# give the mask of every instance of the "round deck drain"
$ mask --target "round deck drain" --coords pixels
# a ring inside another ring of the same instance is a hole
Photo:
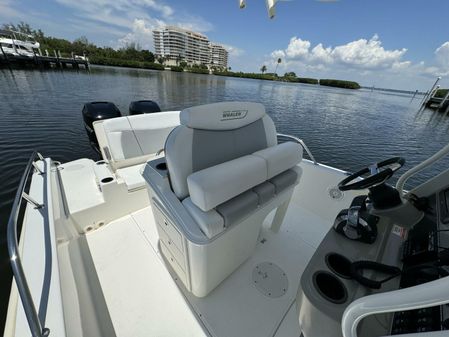
[[[263,294],[268,297],[273,298],[277,298],[283,296],[287,292],[288,288],[288,279],[286,274],[280,267],[275,264],[271,262],[263,262],[255,266],[252,273],[252,279],[253,283],[258,290]]]

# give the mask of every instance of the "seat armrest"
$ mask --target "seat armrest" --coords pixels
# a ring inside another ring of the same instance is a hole
[[[179,231],[191,242],[201,244],[210,240],[201,231],[195,221],[170,188],[170,184],[167,176],[161,175],[161,173],[156,170],[156,165],[150,165],[151,161],[146,164],[142,174],[150,190],[150,201],[151,203],[155,202],[160,208],[162,208]]]
[[[185,207],[194,219],[202,231],[208,238],[212,238],[225,230],[225,225],[223,217],[215,210],[213,209],[207,212],[204,212],[194,205],[189,196],[182,201],[183,206]]]
[[[297,143],[291,142],[286,142],[281,144],[270,147],[253,153],[253,155],[264,159],[267,163],[267,175],[269,179],[293,167],[299,163],[302,159],[303,153],[303,149],[301,145]]]
[[[187,181],[189,192],[192,202],[202,210],[206,212],[219,205],[267,180],[267,171],[266,162],[263,158],[252,155],[248,155],[233,160],[198,171],[188,176]]]

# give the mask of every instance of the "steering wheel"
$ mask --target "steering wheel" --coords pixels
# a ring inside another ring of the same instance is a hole
[[[383,183],[387,180],[398,170],[404,165],[405,159],[398,157],[394,157],[371,165],[351,175],[343,180],[338,184],[338,188],[342,191],[353,190],[359,190],[368,188],[379,185]],[[364,179],[351,183],[351,182],[359,177]],[[368,173],[369,173],[369,176],[363,178],[362,176]]]

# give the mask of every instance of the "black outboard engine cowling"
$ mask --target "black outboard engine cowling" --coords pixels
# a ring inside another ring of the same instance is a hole
[[[129,108],[129,115],[144,114],[148,113],[161,112],[159,105],[155,102],[151,100],[141,100],[139,101],[134,101],[130,103]]]
[[[98,141],[93,128],[93,122],[117,117],[121,117],[121,112],[114,103],[110,102],[88,102],[90,103],[85,103],[82,112],[84,123],[84,125],[92,147],[99,153],[100,153]]]

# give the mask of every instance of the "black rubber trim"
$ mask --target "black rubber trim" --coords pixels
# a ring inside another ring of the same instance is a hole
[[[361,284],[369,288],[376,289],[381,289],[382,284],[400,275],[402,270],[397,267],[379,263],[374,261],[357,261],[352,263],[351,268],[351,274],[352,278]],[[379,281],[373,280],[363,276],[363,270],[371,270],[379,272],[384,274],[391,275],[386,278]]]

